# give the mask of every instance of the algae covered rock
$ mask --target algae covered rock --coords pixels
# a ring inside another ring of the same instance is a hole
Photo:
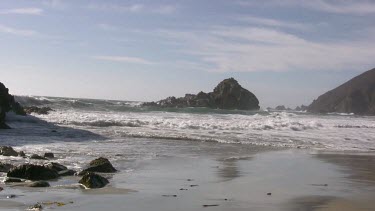
[[[92,172],[89,172],[85,173],[79,182],[81,184],[86,188],[88,189],[101,188],[107,185],[109,182],[107,179],[99,175]]]
[[[58,178],[58,173],[54,170],[48,168],[44,166],[29,164],[24,164],[10,170],[7,174],[8,177],[13,177],[25,179],[34,180],[47,180],[54,179]]]

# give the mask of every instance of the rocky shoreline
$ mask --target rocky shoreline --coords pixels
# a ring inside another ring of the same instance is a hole
[[[47,151],[43,156],[34,154],[26,155],[26,153],[22,151],[18,152],[9,146],[0,146],[0,156],[19,157],[24,160],[23,164],[15,165],[9,162],[6,163],[0,162],[0,173],[6,174],[3,182],[7,185],[4,187],[0,187],[0,192],[6,188],[11,188],[10,184],[12,185],[21,186],[29,188],[46,188],[50,187],[49,181],[55,181],[67,176],[71,176],[80,178],[77,185],[83,189],[91,189],[102,188],[110,183],[109,179],[107,178],[108,174],[118,172],[107,158],[100,157],[91,161],[83,170],[79,172],[69,169],[65,166],[54,161],[56,159],[53,153]],[[47,162],[43,165],[37,164],[32,164],[26,159],[37,160],[44,160]],[[37,203],[35,206],[40,210],[43,206]],[[8,196],[12,198],[16,196]]]

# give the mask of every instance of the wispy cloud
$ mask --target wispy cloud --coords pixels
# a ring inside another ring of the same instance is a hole
[[[297,23],[295,22],[285,21],[274,19],[264,18],[252,16],[241,16],[236,19],[238,20],[247,23],[253,24],[256,25],[272,27],[281,28],[286,28],[300,30],[305,30],[310,29],[310,26],[307,24]]]
[[[118,29],[119,28],[115,26],[107,23],[101,23],[97,24],[97,27],[103,30],[108,31],[113,31]]]
[[[278,7],[280,6],[297,7],[301,7],[314,10],[331,13],[346,14],[364,15],[371,14],[375,14],[375,2],[370,0],[344,0],[346,1],[340,0],[313,0],[315,1],[307,0],[285,0],[281,1],[277,0],[261,1],[250,0],[248,1],[239,1],[238,3],[243,6],[249,6],[253,7],[260,6],[274,6]]]
[[[173,13],[177,10],[177,6],[173,5],[162,5],[154,6],[143,4],[120,4],[104,3],[102,4],[91,4],[87,7],[92,10],[111,11],[119,12],[136,13],[144,13],[163,14],[165,15]]]
[[[67,6],[67,1],[59,0],[42,0],[43,5],[44,5],[50,8],[57,9],[62,10],[60,9],[65,9]]]
[[[19,8],[4,10],[0,10],[0,14],[11,14],[28,15],[41,15],[43,13],[43,9],[39,8],[29,7],[31,8]]]
[[[354,41],[345,41],[341,40],[331,43],[326,43],[314,41],[310,41],[292,34],[276,30],[254,27],[216,27],[203,31],[192,31],[188,32],[172,31],[159,31],[159,35],[169,40],[178,40],[184,44],[181,49],[182,53],[191,55],[203,63],[211,66],[210,71],[227,72],[279,71],[312,70],[345,70],[353,68],[365,67],[371,64],[375,55],[374,51],[375,47],[374,40],[369,39],[360,42]]]
[[[7,26],[0,24],[0,33],[4,33],[11,34],[19,36],[33,36],[39,34],[36,31],[32,30],[18,29]]]
[[[120,56],[95,56],[92,58],[99,60],[115,62],[133,63],[136,64],[143,64],[147,65],[154,64],[153,62],[145,60],[145,59],[138,57]]]

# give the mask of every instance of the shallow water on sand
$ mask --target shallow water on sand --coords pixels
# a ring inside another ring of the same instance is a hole
[[[84,190],[70,186],[77,183],[79,178],[69,177],[50,183],[54,187],[37,189],[4,186],[5,190],[0,193],[0,210],[23,210],[27,207],[37,202],[62,202],[67,204],[59,208],[53,205],[44,207],[49,209],[60,210],[164,210],[260,210],[312,210],[311,207],[324,207],[336,200],[364,200],[375,195],[374,165],[375,157],[370,155],[357,155],[322,153],[303,150],[283,150],[249,146],[240,148],[235,144],[222,145],[218,143],[206,142],[199,143],[177,142],[182,144],[167,147],[175,140],[166,140],[150,141],[146,139],[138,139],[133,141],[139,145],[133,147],[146,147],[157,154],[153,159],[115,160],[114,165],[121,172],[106,175],[110,180],[110,186],[100,190]],[[12,194],[17,196],[12,199],[5,199],[4,196]],[[203,207],[203,205],[216,205],[211,207]],[[371,202],[368,207],[375,208]]]

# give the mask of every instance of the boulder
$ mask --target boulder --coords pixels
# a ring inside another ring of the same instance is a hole
[[[48,168],[44,166],[29,164],[24,164],[17,167],[11,169],[7,174],[8,177],[13,177],[31,180],[47,180],[54,179],[58,178],[58,173],[54,170]]]
[[[35,181],[37,182],[33,182],[27,185],[27,187],[50,187],[50,184],[48,182],[44,181]]]
[[[20,151],[19,153],[18,151],[18,156],[22,157],[26,157],[25,153],[23,152],[25,151]]]
[[[15,151],[12,147],[8,146],[1,146],[0,149],[0,155],[7,156],[18,156],[18,152]]]
[[[44,155],[45,158],[54,158],[54,154],[50,152],[46,152]]]
[[[80,175],[82,175],[86,173],[87,172],[95,172],[108,173],[112,173],[117,171],[112,165],[108,159],[102,157],[95,159],[90,162],[88,167],[81,172]]]
[[[30,157],[30,159],[46,160],[48,159],[46,158],[36,154],[32,154]]]
[[[67,167],[61,164],[53,162],[52,162],[48,164],[47,163],[46,167],[57,172],[65,170],[67,170]]]
[[[216,109],[228,109],[251,110],[259,110],[259,102],[257,98],[254,94],[249,91],[245,89],[233,78],[229,78],[224,80],[217,85],[211,93],[200,92],[196,95],[192,94],[186,94],[185,97],[175,98],[177,97],[169,97],[163,100],[155,102],[151,102],[143,103],[142,106],[155,107],[172,107],[176,108],[189,107],[204,107]]]
[[[347,82],[332,90],[331,90],[320,96],[315,100],[308,106],[308,111],[316,113],[328,113],[332,112],[343,113],[353,113],[359,115],[375,115],[375,68],[365,72],[355,77]]]
[[[101,188],[107,185],[109,182],[107,179],[99,175],[92,172],[88,172],[84,174],[84,175],[79,182],[81,184],[86,188],[89,189],[97,188]]]

